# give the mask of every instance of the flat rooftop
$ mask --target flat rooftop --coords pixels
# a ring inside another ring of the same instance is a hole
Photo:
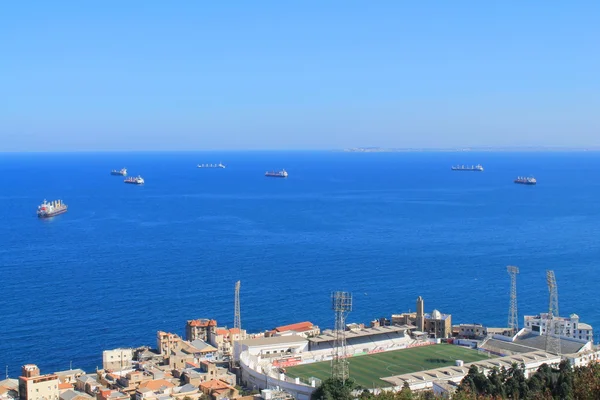
[[[243,345],[250,346],[258,346],[273,345],[290,343],[294,343],[307,342],[307,339],[299,335],[284,335],[286,336],[281,336],[261,337],[249,339],[242,340],[238,342]]]
[[[386,326],[367,328],[355,331],[345,331],[345,336],[346,340],[354,338],[361,337],[383,334],[393,333],[397,333],[405,331],[409,329],[413,329],[416,327],[409,325],[394,325],[392,326]],[[335,332],[327,332],[320,335],[313,337],[307,339],[313,343],[319,343],[331,341],[335,340]]]

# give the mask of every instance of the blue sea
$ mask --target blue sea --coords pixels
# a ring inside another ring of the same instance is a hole
[[[186,152],[178,153],[120,153],[0,154],[0,366],[8,365],[11,376],[16,376],[23,363],[37,363],[45,373],[72,367],[90,370],[100,367],[102,350],[124,346],[154,345],[157,329],[182,334],[187,319],[214,318],[223,326],[233,325],[235,281],[241,280],[242,326],[251,332],[308,319],[325,329],[334,326],[329,293],[340,289],[353,292],[354,305],[347,321],[368,323],[372,319],[414,309],[417,296],[424,296],[426,312],[435,309],[452,314],[454,324],[475,322],[506,327],[509,302],[509,280],[506,265],[519,265],[518,288],[519,317],[548,310],[546,269],[555,269],[558,285],[560,314],[578,313],[583,321],[600,328],[597,263],[600,259],[600,153],[485,153]],[[62,199],[70,207],[67,213],[46,221],[35,218],[36,207],[44,200]],[[108,171],[124,167],[147,180],[144,186],[127,185]],[[450,165],[483,163],[486,172],[451,172]],[[512,183],[517,175],[534,175],[539,181],[535,188]],[[264,171],[284,168],[291,174],[287,179],[265,178]],[[197,169],[196,163],[226,163],[227,169]]]

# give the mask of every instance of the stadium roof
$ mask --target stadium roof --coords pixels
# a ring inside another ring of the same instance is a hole
[[[515,355],[463,364],[465,366],[453,366],[440,368],[419,372],[405,374],[382,378],[381,379],[395,386],[402,386],[405,382],[410,383],[421,383],[439,380],[460,379],[468,373],[470,366],[475,365],[481,369],[491,369],[495,367],[500,368],[504,367],[508,369],[513,363],[522,364],[526,364],[532,362],[547,361],[550,363],[556,361],[557,356],[540,351],[525,354]]]
[[[260,337],[243,340],[236,342],[247,346],[250,346],[280,345],[281,344],[305,342],[308,340],[300,335],[287,335],[283,336]]]
[[[494,352],[507,352],[504,354],[514,354],[527,353],[538,350],[545,350],[546,346],[546,337],[543,335],[535,334],[526,330],[521,333],[512,341],[507,341],[500,339],[493,338],[484,343],[482,348]],[[578,353],[586,346],[587,342],[561,337],[560,340],[561,353],[566,354],[573,354]]]
[[[362,337],[376,335],[392,333],[397,333],[405,331],[414,328],[414,326],[408,325],[395,325],[391,326],[382,326],[378,327],[366,328],[360,330],[354,331],[345,331],[345,336],[346,340],[358,337]],[[319,343],[331,341],[335,340],[335,332],[328,332],[314,337],[308,338],[309,341],[315,343]]]

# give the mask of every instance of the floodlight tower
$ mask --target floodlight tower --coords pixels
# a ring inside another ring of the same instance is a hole
[[[241,330],[241,320],[240,299],[240,288],[241,284],[238,280],[235,285],[235,294],[234,315],[234,328],[237,328]]]
[[[549,293],[549,306],[546,324],[546,352],[561,355],[560,329],[560,323],[558,320],[559,314],[557,285],[555,275],[553,270],[547,270],[546,274],[547,276],[547,282]]]
[[[345,382],[349,377],[349,367],[347,357],[347,353],[345,335],[345,323],[347,315],[352,309],[352,293],[339,291],[332,293],[332,309],[335,313],[335,340],[333,352],[332,367],[332,377],[337,378]]]
[[[509,275],[511,280],[510,301],[508,321],[508,326],[511,330],[513,336],[518,332],[518,323],[517,300],[517,288],[516,284],[517,274],[519,274],[519,268],[515,266],[507,266],[507,271]]]

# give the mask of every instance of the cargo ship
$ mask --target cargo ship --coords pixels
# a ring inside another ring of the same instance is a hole
[[[144,184],[144,179],[140,176],[136,176],[138,177],[130,177],[125,179],[124,182],[128,184],[135,184],[137,185]]]
[[[60,200],[56,200],[48,203],[45,199],[42,204],[38,207],[37,214],[39,218],[48,218],[67,212],[67,205]]]
[[[485,170],[484,169],[482,166],[483,165],[477,164],[479,165],[474,165],[468,166],[462,165],[452,166],[451,169],[455,171],[477,171],[481,172]]]
[[[275,177],[286,178],[288,177],[288,173],[284,170],[280,170],[282,171],[274,171],[266,172],[265,175],[267,177]]]
[[[531,177],[517,177],[514,181],[514,183],[518,184],[531,185],[535,185],[537,184],[537,180],[535,178]]]
[[[122,170],[113,170],[111,171],[111,175],[124,176],[128,175],[127,174],[127,169],[125,168],[120,169]]]
[[[197,168],[222,168],[222,169],[226,168],[226,166],[220,162],[219,164],[199,164],[198,163]]]

